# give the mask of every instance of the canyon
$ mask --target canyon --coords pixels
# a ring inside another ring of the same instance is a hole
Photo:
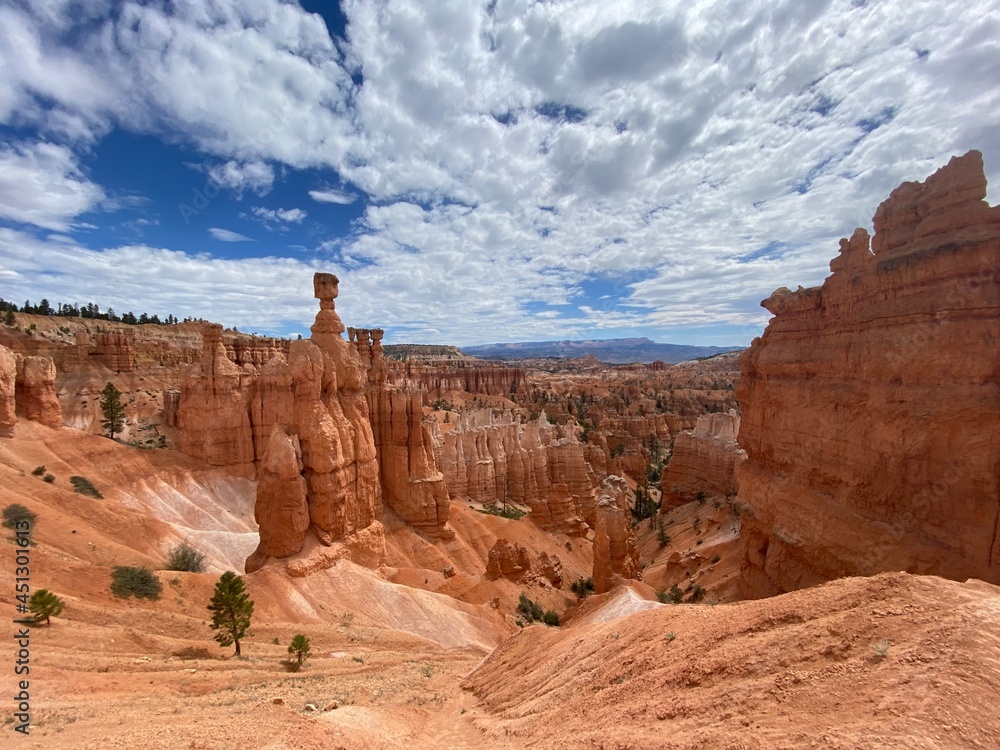
[[[983,711],[1000,683],[1000,648],[992,634],[1000,614],[1000,209],[988,206],[982,156],[969,151],[920,183],[903,183],[875,211],[872,237],[862,228],[843,241],[822,287],[777,290],[761,304],[774,316],[749,349],[692,362],[609,365],[593,359],[481,361],[452,347],[382,346],[383,329],[346,327],[336,309],[340,279],[318,271],[312,290],[319,307],[308,338],[291,341],[243,334],[206,321],[146,326],[21,314],[0,329],[0,473],[7,499],[34,511],[32,586],[59,592],[66,611],[31,634],[39,649],[32,746],[261,747],[677,747],[745,747],[916,747],[933,735],[936,747],[990,747],[1000,741],[997,718]],[[219,572],[241,569],[257,607],[246,657],[229,658],[211,641],[204,610]],[[110,595],[109,572],[121,564],[154,568],[165,589],[160,601],[125,601]],[[119,440],[104,439],[98,395],[108,381],[122,390],[128,419]],[[180,541],[205,554],[205,572],[166,571],[163,558]],[[314,656],[300,673],[281,668],[287,640],[305,631],[314,642]],[[531,623],[519,606],[523,598],[553,617],[560,627]],[[0,603],[11,607],[12,575],[5,569]],[[102,497],[79,493],[78,478],[90,480]]]

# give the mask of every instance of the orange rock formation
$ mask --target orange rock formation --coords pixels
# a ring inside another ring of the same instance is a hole
[[[903,183],[877,208],[871,251],[866,231],[858,229],[830,265],[832,273],[822,286],[794,292],[781,288],[762,304],[776,316],[743,357],[737,395],[743,410],[739,441],[750,457],[738,470],[744,554],[742,582],[746,595],[757,597],[807,586],[832,578],[894,570],[1000,582],[1000,339],[1000,208],[986,205],[982,155],[974,151],[952,161],[922,183]]]
[[[52,428],[59,428],[62,424],[62,411],[55,392],[56,366],[50,357],[28,356],[18,362],[18,371],[22,396],[20,403],[26,418],[40,423]]]
[[[586,533],[585,516],[594,510],[594,493],[583,445],[577,438],[575,425],[551,425],[543,414],[536,420],[524,424],[514,420],[509,410],[497,415],[490,408],[459,413],[454,429],[447,432],[435,431],[435,451],[452,499],[466,499],[485,504],[501,504],[505,501],[530,506],[533,520],[546,530],[574,535]]]
[[[409,388],[422,391],[430,398],[440,397],[450,392],[459,391],[472,394],[509,397],[523,387],[526,382],[525,370],[477,360],[471,360],[451,365],[429,365],[410,362],[389,371],[389,381]]]
[[[216,466],[251,465],[255,458],[252,430],[247,405],[253,377],[228,359],[222,341],[222,325],[215,324],[205,326],[201,361],[182,372],[180,397],[177,415],[177,425],[180,429],[178,448],[189,455],[201,458]]]
[[[0,346],[0,437],[13,437],[14,427],[16,423],[16,380],[17,368],[15,356],[8,348]]]
[[[694,430],[680,433],[675,440],[671,458],[664,470],[661,478],[662,498],[661,508],[666,511],[698,499],[699,493],[704,493],[703,497],[735,495],[737,489],[735,472],[737,461],[746,456],[737,443],[740,419],[734,410],[727,413],[707,414],[699,417]]]
[[[593,578],[597,595],[611,590],[615,577],[626,579],[642,578],[637,541],[631,525],[631,515],[628,502],[628,486],[625,479],[611,475],[601,484],[597,501],[595,534],[593,551],[594,555]]]
[[[444,475],[435,462],[430,432],[423,422],[422,399],[420,392],[403,390],[390,386],[370,390],[369,396],[382,485],[386,503],[402,520],[432,536],[449,539],[455,534],[448,524],[450,513],[449,497]]]
[[[502,576],[516,578],[531,572],[531,566],[528,551],[524,546],[516,543],[511,543],[506,539],[501,538],[497,540],[489,551],[485,575],[488,580],[495,580]]]
[[[262,423],[274,420],[261,468],[254,515],[260,526],[260,543],[245,565],[248,572],[259,569],[269,557],[286,557],[301,550],[310,524],[321,544],[328,545],[377,524],[382,509],[377,459],[366,399],[367,377],[356,349],[341,337],[344,327],[334,309],[339,280],[331,274],[315,274],[314,291],[321,304],[309,339],[291,342],[288,364],[273,358],[260,379],[257,394]],[[376,544],[385,545],[379,527]]]

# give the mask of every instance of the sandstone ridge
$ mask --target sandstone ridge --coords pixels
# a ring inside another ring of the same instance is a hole
[[[782,287],[761,304],[775,315],[765,331],[741,357],[741,375],[736,394],[743,412],[738,441],[749,457],[738,469],[744,554],[742,581],[745,595],[759,597],[808,586],[837,577],[900,570],[964,580],[969,577],[1000,582],[1000,359],[1000,207],[988,207],[981,153],[974,151],[952,160],[923,183],[903,183],[875,212],[873,241],[862,228],[843,241],[823,286],[793,292]]]

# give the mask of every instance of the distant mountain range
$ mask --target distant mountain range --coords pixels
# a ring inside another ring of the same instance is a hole
[[[551,358],[572,359],[591,355],[603,362],[615,364],[638,362],[647,364],[658,360],[668,363],[673,363],[711,356],[730,351],[738,351],[743,347],[694,346],[653,342],[650,338],[637,338],[594,340],[572,340],[508,343],[500,343],[461,347],[462,353],[484,359],[514,359]]]

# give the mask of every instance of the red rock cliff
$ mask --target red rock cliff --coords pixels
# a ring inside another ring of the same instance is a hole
[[[538,420],[523,424],[514,421],[509,411],[496,416],[490,408],[460,413],[453,429],[447,432],[435,431],[435,451],[452,497],[487,504],[501,504],[505,501],[530,506],[532,520],[548,531],[570,534],[586,533],[585,515],[594,513],[594,493],[584,452],[584,445],[577,439],[574,426],[550,425],[543,413]]]
[[[388,373],[389,381],[408,388],[423,391],[429,399],[441,397],[449,392],[460,391],[473,394],[508,397],[515,393],[526,384],[525,370],[476,360],[472,360],[461,364],[447,366],[410,363],[390,369]]]
[[[432,536],[447,539],[454,538],[454,530],[449,526],[450,512],[449,497],[445,479],[435,460],[430,432],[423,422],[422,397],[419,392],[402,390],[392,386],[383,386],[369,390],[369,399],[377,448],[381,479],[386,503],[402,520]]]
[[[734,410],[727,413],[707,414],[699,417],[694,430],[680,433],[675,440],[672,455],[661,476],[662,501],[661,508],[666,511],[698,499],[698,495],[722,497],[736,494],[736,463],[745,456],[737,442],[740,420]]]
[[[923,183],[904,183],[876,210],[871,251],[867,233],[859,229],[842,247],[822,288],[777,291],[762,304],[775,315],[764,333],[741,358],[741,375],[736,394],[742,409],[739,443],[749,455],[738,471],[744,553],[742,581],[746,595],[756,597],[799,588],[840,576],[902,570],[963,580],[970,576],[1000,584],[1000,208],[988,206],[981,154],[974,151],[953,160]]]

